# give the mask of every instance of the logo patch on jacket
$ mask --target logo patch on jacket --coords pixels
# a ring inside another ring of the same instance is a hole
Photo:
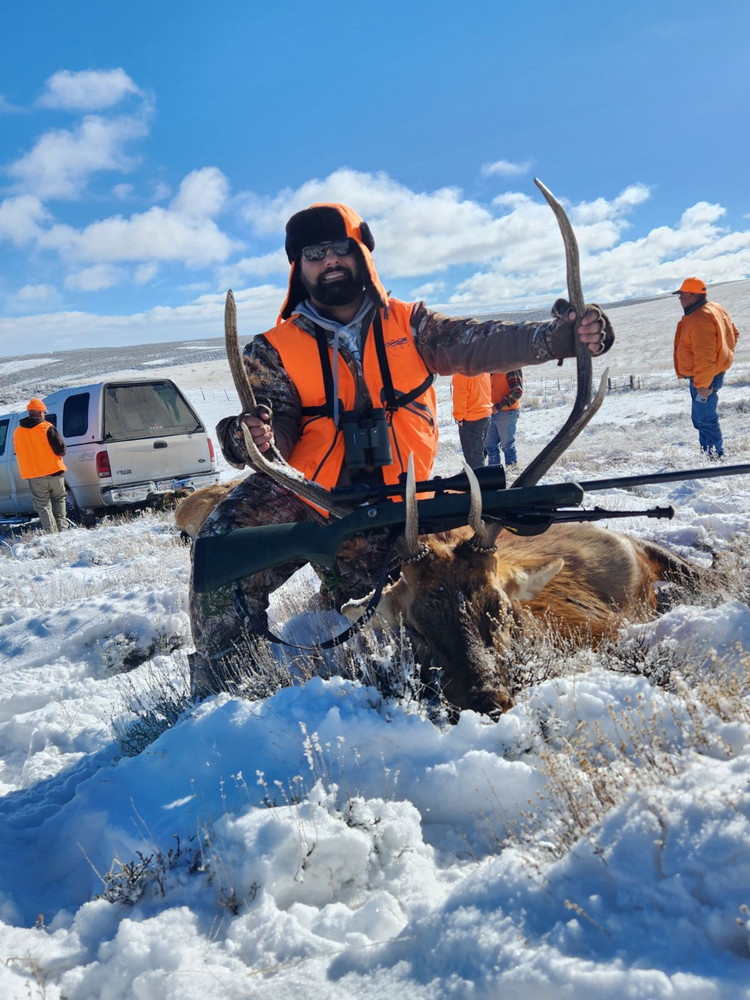
[[[408,337],[404,337],[399,339],[391,340],[385,342],[385,346],[388,348],[393,348],[408,345]]]

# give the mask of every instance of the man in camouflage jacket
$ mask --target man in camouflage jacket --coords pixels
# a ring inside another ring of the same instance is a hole
[[[286,249],[291,268],[288,294],[277,327],[253,338],[245,349],[243,362],[259,403],[265,408],[263,416],[238,415],[223,419],[216,428],[225,459],[238,469],[251,465],[242,430],[243,423],[262,453],[274,444],[288,462],[329,487],[353,482],[382,483],[405,471],[408,454],[395,435],[395,411],[406,400],[399,417],[419,426],[407,444],[429,475],[437,439],[433,376],[505,371],[575,356],[575,333],[595,356],[607,351],[615,339],[611,324],[599,307],[590,305],[576,330],[574,313],[563,299],[555,303],[552,320],[537,324],[447,317],[419,303],[410,305],[389,299],[377,275],[371,253],[375,243],[366,222],[344,205],[316,205],[293,216],[287,225]],[[268,635],[267,614],[269,596],[300,567],[288,563],[209,593],[191,593],[191,619],[196,652],[191,657],[191,685],[196,696],[242,687],[243,673],[256,654],[259,640]],[[325,515],[263,473],[253,473],[240,483],[214,510],[201,528],[200,536],[224,534],[237,528],[265,524],[298,522],[323,523]],[[414,370],[411,392],[397,391],[392,413],[385,405],[394,459],[362,465],[338,445],[343,420],[368,418],[389,394],[383,388],[373,403],[374,339],[378,325],[385,324],[384,359],[377,357],[384,384],[391,380],[384,369],[395,364],[395,349],[409,347]],[[372,589],[387,556],[386,538],[372,535],[343,544],[334,570],[318,570],[329,606],[340,606],[348,599],[362,597]],[[310,458],[307,434],[323,419],[330,428],[330,450]],[[329,368],[325,405],[314,407],[308,381],[320,383],[322,366]],[[307,349],[307,336],[317,343],[321,360],[299,368],[298,348]],[[393,337],[393,316],[402,318],[401,336]],[[341,395],[345,396],[349,385],[349,404],[342,410]],[[294,338],[295,351],[288,351],[289,338]],[[422,430],[432,423],[431,438]]]

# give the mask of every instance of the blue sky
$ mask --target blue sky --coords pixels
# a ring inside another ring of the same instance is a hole
[[[221,335],[224,291],[235,289],[242,335],[260,331],[273,324],[287,284],[282,232],[289,214],[315,201],[347,201],[368,220],[375,235],[377,264],[386,287],[405,300],[417,298],[457,315],[546,305],[565,289],[562,245],[554,219],[532,182],[537,175],[565,202],[579,238],[586,298],[605,301],[669,292],[689,273],[713,283],[750,277],[750,196],[748,192],[750,5],[745,0],[630,2],[464,0],[462,4],[384,0],[376,5],[214,0],[102,2],[39,0],[34,5],[4,4],[0,13],[0,129],[0,352],[4,356],[86,346],[154,342]]]

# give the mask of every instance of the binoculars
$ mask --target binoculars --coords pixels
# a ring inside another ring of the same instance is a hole
[[[366,415],[344,412],[341,416],[341,424],[345,445],[345,464],[350,470],[369,469],[390,465],[393,461],[385,409],[373,409]]]

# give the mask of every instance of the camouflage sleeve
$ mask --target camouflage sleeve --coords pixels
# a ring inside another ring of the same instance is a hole
[[[452,318],[429,309],[422,302],[415,304],[411,321],[417,347],[428,369],[439,375],[463,374],[472,376],[485,372],[502,372],[542,363],[552,357],[543,338],[539,336],[540,324],[531,322],[517,324],[496,320],[481,321],[471,318]]]
[[[282,455],[288,458],[298,438],[301,415],[301,403],[296,388],[283,367],[278,353],[263,335],[258,335],[246,345],[242,356],[249,380],[255,392],[257,401],[267,406],[271,410],[275,442]],[[251,465],[241,429],[241,415],[221,419],[216,428],[217,437],[225,458],[233,467],[240,468]]]

